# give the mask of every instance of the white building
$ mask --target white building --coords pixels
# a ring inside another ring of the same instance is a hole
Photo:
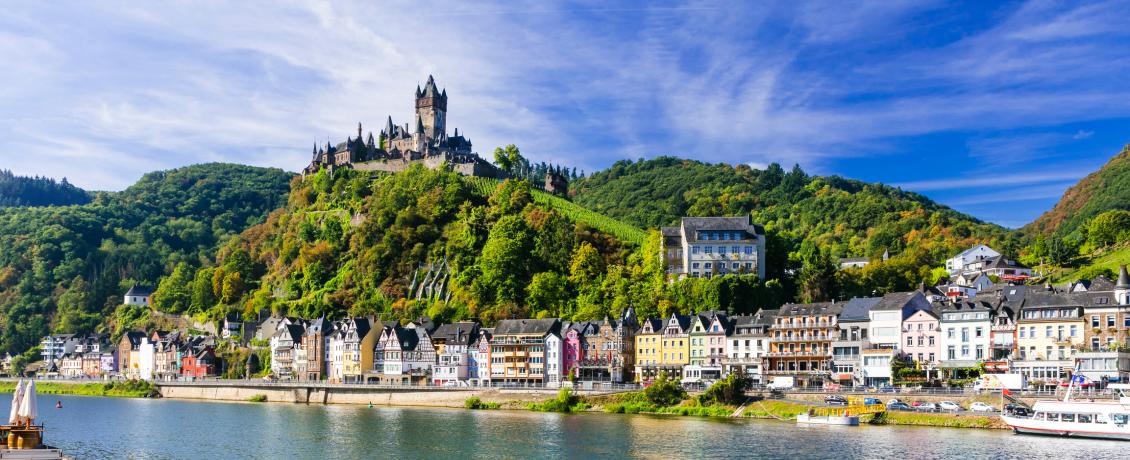
[[[563,365],[563,341],[558,332],[550,332],[544,337],[545,349],[545,385],[548,387],[560,387],[562,383]]]
[[[939,360],[941,368],[968,368],[976,366],[980,362],[991,358],[990,354],[992,347],[991,337],[992,317],[995,310],[992,300],[980,296],[969,300],[948,302],[938,306],[935,311],[940,313],[940,321],[939,348],[941,355]]]
[[[300,354],[295,350],[301,342],[301,338],[304,328],[298,324],[285,324],[270,337],[269,345],[271,352],[271,370],[276,377],[282,379],[293,379],[296,375],[295,359]]]
[[[443,343],[442,350],[438,355],[438,361],[434,368],[432,380],[434,384],[442,385],[451,382],[465,382],[473,378],[470,374],[471,346],[478,338],[479,324],[472,322],[459,322],[441,325],[432,335],[433,341],[437,344]]]
[[[710,277],[716,275],[750,273],[765,279],[765,232],[762,226],[753,224],[750,216],[738,217],[684,217],[678,227],[661,227],[663,237],[660,257],[671,280],[689,277]]]
[[[150,299],[153,292],[152,288],[135,284],[127,292],[124,296],[123,304],[132,305],[142,305],[147,306],[151,305]]]
[[[149,338],[145,337],[141,341],[138,351],[137,370],[137,377],[143,380],[151,381],[153,379],[156,363],[156,344],[150,342]]]
[[[778,311],[762,309],[752,316],[736,316],[732,318],[734,322],[732,334],[726,338],[725,355],[723,359],[723,371],[725,375],[735,372],[741,372],[747,375],[754,384],[761,384],[765,382],[762,364],[762,359],[767,355],[769,347],[769,340],[768,331]]]
[[[962,252],[946,261],[946,269],[952,275],[960,273],[964,270],[966,266],[974,263],[978,261],[990,259],[1000,256],[1002,254],[983,244],[978,244]]]

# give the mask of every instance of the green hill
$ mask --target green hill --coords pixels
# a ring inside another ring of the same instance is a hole
[[[282,205],[292,174],[279,170],[224,164],[206,164],[147,174],[136,184],[121,192],[101,192],[89,204],[61,207],[25,207],[0,209],[0,350],[24,351],[50,331],[82,332],[108,329],[108,322],[125,289],[135,282],[153,285],[179,262],[198,264],[211,258],[220,244],[248,226],[262,221],[268,212]]]
[[[787,240],[789,252],[798,251],[801,241],[809,241],[830,251],[832,256],[877,256],[886,251],[896,255],[911,247],[926,248],[933,253],[944,254],[983,240],[1000,243],[1011,234],[1004,228],[983,222],[939,204],[921,195],[880,184],[874,184],[833,176],[809,176],[797,167],[787,173],[776,163],[761,171],[744,165],[711,164],[669,157],[662,157],[651,160],[618,162],[608,169],[593,174],[573,184],[570,193],[577,204],[642,227],[673,225],[683,216],[732,215],[752,215],[755,221],[772,229]]]
[[[1130,145],[1126,145],[1122,151],[1110,159],[1102,168],[1080,180],[1077,184],[1068,189],[1053,208],[1022,229],[1024,233],[1047,235],[1069,235],[1079,231],[1088,220],[1105,211],[1114,210],[1130,210]]]
[[[91,201],[91,194],[67,182],[66,178],[58,182],[51,178],[39,177],[27,177],[17,176],[8,170],[0,170],[0,207],[39,206],[61,206],[87,203]]]

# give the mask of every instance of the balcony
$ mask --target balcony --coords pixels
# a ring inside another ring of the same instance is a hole
[[[771,375],[830,375],[830,372],[826,370],[779,370],[773,369],[766,372]]]
[[[828,358],[831,356],[831,352],[815,351],[809,350],[811,351],[773,352],[768,353],[767,356],[772,358],[789,357],[811,357]]]

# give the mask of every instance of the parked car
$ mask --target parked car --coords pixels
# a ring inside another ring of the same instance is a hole
[[[948,411],[959,411],[963,409],[958,403],[951,401],[943,401],[938,404],[938,406],[941,410]]]
[[[1004,408],[1004,413],[1020,417],[1025,417],[1030,415],[1030,410],[1026,407],[1018,404],[1012,403],[1008,403]]]
[[[900,400],[901,399],[894,398],[887,401],[887,403],[888,405],[898,403],[904,403],[905,405],[905,402]]]
[[[881,392],[888,393],[896,393],[897,391],[896,387],[890,386],[884,386],[879,388],[880,393]]]
[[[883,403],[880,399],[876,398],[865,398],[864,400],[864,404],[867,405],[882,405]]]
[[[831,405],[848,405],[848,401],[845,397],[838,395],[830,395],[824,398],[824,403]]]
[[[975,402],[970,405],[969,409],[974,412],[994,412],[997,410],[993,406],[983,402]]]
[[[901,402],[897,402],[892,404],[887,405],[887,410],[892,410],[909,411],[913,409],[910,406]]]
[[[925,401],[918,400],[920,401],[915,401],[912,403],[911,404],[912,407],[916,408],[926,403],[925,402]]]
[[[921,411],[932,412],[936,412],[939,408],[937,404],[930,402],[924,402],[923,404],[916,407],[915,409]]]

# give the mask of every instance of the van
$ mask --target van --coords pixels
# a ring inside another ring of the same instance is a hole
[[[864,404],[867,405],[882,405],[883,403],[880,399],[876,398],[865,398],[864,400]]]

